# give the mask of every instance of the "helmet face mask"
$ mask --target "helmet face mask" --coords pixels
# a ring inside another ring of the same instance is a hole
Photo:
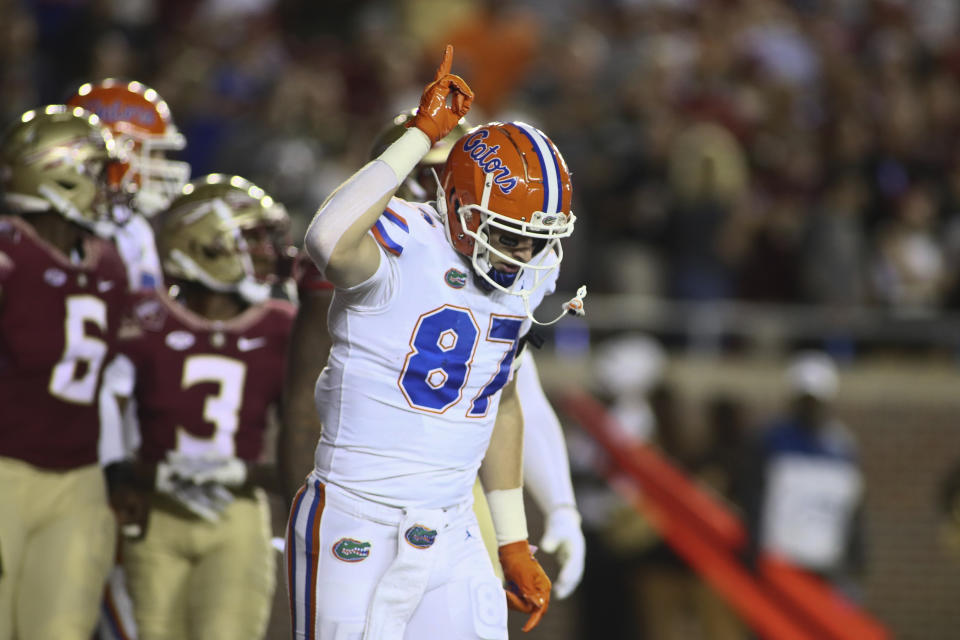
[[[570,208],[572,189],[566,165],[556,148],[543,133],[524,123],[493,123],[472,130],[455,144],[443,169],[438,196],[438,206],[444,218],[448,240],[456,251],[470,258],[475,272],[488,287],[526,298],[549,280],[549,276],[558,268],[563,256],[560,240],[572,234],[575,218]],[[523,262],[497,248],[492,240],[492,234],[506,234],[532,239],[533,251],[530,261]],[[519,275],[525,268],[535,272],[533,286],[522,291],[516,290]],[[518,267],[516,273],[497,272],[493,263],[506,263]]]
[[[167,153],[182,150],[186,145],[185,139],[173,123],[168,106],[154,90],[137,82],[122,82],[110,78],[95,84],[82,85],[68,103],[95,112],[112,131],[122,151],[125,162],[115,178],[123,191],[131,196],[134,207],[144,215],[152,216],[169,205],[189,179],[190,167],[186,162],[167,159]]]
[[[50,105],[41,109],[26,112],[4,138],[0,150],[0,180],[3,184],[4,202],[14,213],[25,214],[54,210],[70,221],[104,237],[112,235],[114,228],[112,217],[113,194],[108,185],[109,170],[118,160],[114,139],[96,116],[80,108],[73,108],[62,105]]]

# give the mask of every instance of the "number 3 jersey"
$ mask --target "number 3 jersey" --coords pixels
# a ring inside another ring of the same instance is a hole
[[[249,308],[237,316],[225,321],[212,321],[195,314],[161,292],[143,293],[133,312],[134,320],[129,328],[125,327],[122,351],[132,361],[136,371],[135,395],[142,440],[140,458],[149,462],[161,461],[171,449],[189,455],[234,456],[251,462],[260,458],[269,408],[279,400],[283,380],[286,351],[294,310],[291,303],[273,300]]]
[[[499,404],[499,390],[509,381],[518,338],[528,328],[523,301],[519,296],[484,289],[477,283],[469,263],[449,245],[434,208],[394,198],[371,232],[382,250],[378,271],[362,285],[335,291],[328,318],[333,344],[328,363],[316,383],[315,398],[324,428],[315,455],[316,471],[321,479],[372,500],[398,507],[440,508],[467,500],[490,439]],[[556,286],[554,278],[531,295],[531,310]],[[525,269],[516,286],[530,288],[534,277]]]
[[[24,218],[0,215],[0,406],[4,407],[0,425],[0,456],[16,458],[41,468],[64,470],[97,463],[99,420],[97,401],[103,364],[113,353],[121,317],[128,307],[129,298],[125,267],[115,249],[105,240],[91,236],[84,240],[83,259],[74,262],[40,237]]]

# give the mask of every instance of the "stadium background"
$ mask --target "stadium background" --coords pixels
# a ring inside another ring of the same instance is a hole
[[[828,350],[842,365],[838,413],[859,438],[867,487],[865,604],[899,639],[954,639],[960,626],[960,562],[938,504],[941,481],[960,458],[957,434],[960,278],[960,73],[959,4],[950,0],[535,0],[524,2],[323,0],[9,0],[0,4],[0,116],[5,124],[33,105],[64,101],[81,82],[111,76],[142,80],[165,97],[189,143],[184,155],[197,175],[213,171],[243,174],[285,202],[301,231],[318,202],[364,161],[374,137],[397,111],[414,106],[447,41],[455,45],[454,71],[464,75],[478,96],[470,121],[521,118],[545,130],[562,150],[574,176],[577,231],[567,246],[561,289],[588,282],[587,319],[562,325],[539,358],[546,388],[556,394],[574,383],[596,390],[596,346],[625,330],[655,336],[668,350],[665,377],[680,399],[683,439],[694,449],[707,438],[705,409],[718,394],[737,403],[751,428],[780,409],[786,393],[780,373],[792,350],[811,347]],[[584,587],[570,600],[556,605],[532,638],[590,638],[581,623],[589,592]],[[282,582],[270,638],[286,637]]]

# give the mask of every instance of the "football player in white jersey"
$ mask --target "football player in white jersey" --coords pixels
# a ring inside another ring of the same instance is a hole
[[[550,583],[528,546],[521,487],[523,426],[512,369],[516,346],[541,299],[554,288],[561,255],[559,240],[572,232],[570,175],[559,152],[544,134],[524,123],[490,124],[476,129],[456,143],[444,167],[437,207],[392,198],[399,185],[438,139],[442,139],[466,113],[473,96],[464,80],[450,73],[453,49],[448,46],[434,82],[428,85],[408,132],[336,190],[321,207],[307,231],[305,247],[321,272],[336,287],[328,322],[334,343],[327,366],[316,383],[316,400],[324,427],[312,472],[291,507],[286,553],[294,631],[297,638],[506,638],[504,592],[486,556],[471,507],[471,487],[479,469],[492,512],[510,605],[531,614],[526,629],[537,625],[549,603]],[[565,304],[565,311],[583,306],[579,298]]]
[[[561,425],[542,388],[529,342],[520,353],[522,365],[517,372],[517,385],[524,422],[524,484],[547,520],[539,548],[549,553],[557,553],[561,571],[553,582],[553,595],[560,599],[569,596],[581,581],[584,569],[585,543],[572,485],[568,458]],[[296,276],[300,302],[293,330],[284,393],[283,416],[278,453],[283,461],[281,468],[285,495],[291,500],[313,464],[312,450],[322,430],[313,401],[314,384],[326,361],[330,346],[327,330],[327,315],[333,288],[320,277],[310,259],[299,261]],[[435,143],[396,192],[396,196],[408,201],[423,200],[436,184],[434,173],[442,168],[454,143],[470,130],[462,119],[446,137]],[[474,506],[483,539],[496,571],[500,572],[495,534],[481,485],[477,482],[474,488]],[[370,158],[374,159],[407,130],[405,125],[417,112],[411,110],[397,115],[388,127],[378,135],[372,147]]]
[[[174,122],[169,107],[155,90],[139,82],[108,78],[98,82],[82,84],[68,100],[70,106],[81,107],[98,115],[101,121],[113,134],[124,160],[110,177],[129,199],[128,203],[114,203],[114,216],[124,223],[116,226],[113,238],[127,271],[130,288],[134,291],[151,291],[162,286],[162,272],[153,231],[149,219],[169,205],[189,179],[190,169],[188,163],[167,158],[166,153],[182,150],[187,144]],[[100,393],[101,434],[99,452],[101,464],[120,476],[127,474],[118,472],[140,444],[134,403],[121,404],[116,398],[130,396],[134,374],[127,358],[115,358],[105,367]],[[100,640],[135,640],[138,636],[122,567],[118,564],[111,573],[102,605],[98,633]],[[129,533],[142,534],[146,516],[144,508],[140,524],[133,524],[124,529]]]

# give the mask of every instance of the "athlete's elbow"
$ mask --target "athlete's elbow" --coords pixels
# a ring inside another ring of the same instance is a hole
[[[316,265],[322,274],[328,265],[334,251],[336,238],[330,238],[331,235],[320,220],[322,216],[323,210],[321,209],[313,218],[306,231],[304,239],[304,248],[307,254]]]

